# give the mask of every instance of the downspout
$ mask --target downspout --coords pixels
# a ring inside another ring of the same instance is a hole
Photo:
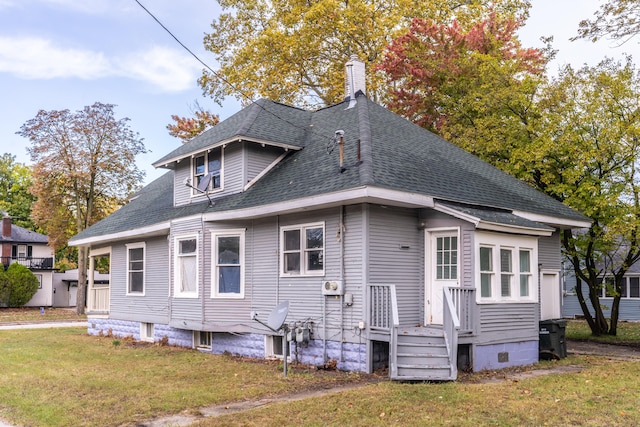
[[[200,330],[204,330],[205,316],[205,279],[205,268],[206,264],[205,255],[205,225],[204,218],[201,214],[201,242],[202,242],[200,251],[202,254],[201,264],[202,268],[199,274],[202,279],[202,291],[200,296],[201,298],[201,315]],[[215,281],[213,277],[211,277],[211,282],[214,283]],[[213,292],[213,289],[210,290]]]
[[[175,269],[175,264],[172,259],[171,254],[172,256],[172,247],[171,249],[172,241],[172,234],[170,230],[167,236],[167,240],[168,244],[167,246],[168,260],[168,265],[169,267],[167,272],[168,276],[168,302],[169,300],[168,307],[168,323],[170,323],[172,319],[172,303],[173,299],[172,294],[172,289],[175,285],[173,282],[172,269]]]
[[[346,284],[344,281],[344,270],[345,266],[344,261],[344,234],[345,228],[344,223],[345,207],[343,204],[339,209],[339,218],[340,254],[339,258],[340,268],[340,279],[343,283],[343,292],[346,288]],[[340,361],[344,363],[344,292],[341,297],[340,312],[341,325],[340,326]]]

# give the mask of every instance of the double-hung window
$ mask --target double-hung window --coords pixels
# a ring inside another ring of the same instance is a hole
[[[197,253],[198,247],[198,242],[196,234],[191,236],[183,236],[175,238],[175,245],[174,279],[175,283],[174,292],[174,296],[185,297],[198,297],[198,257]]]
[[[145,261],[145,242],[140,243],[135,243],[126,245],[127,257],[127,295],[144,295],[145,289],[144,271]]]
[[[324,223],[315,223],[295,226],[281,227],[281,271],[282,275],[291,276],[324,276]]]
[[[520,282],[520,297],[529,297],[531,292],[531,280],[532,275],[531,268],[531,250],[525,249],[520,249],[519,254],[519,266],[520,276],[519,274]]]
[[[213,256],[212,264],[213,268],[212,275],[214,279],[214,285],[212,297],[217,297],[240,298],[244,297],[244,230],[226,230],[212,232]]]
[[[508,248],[501,248],[500,251],[501,293],[501,298],[510,298],[512,295],[512,289],[511,289],[513,280],[512,257],[512,249]]]
[[[206,153],[201,154],[193,158],[193,180],[194,186],[204,191],[212,191],[221,188],[222,180],[221,181],[222,161],[222,148],[218,147]],[[203,180],[207,181],[209,183],[204,185]]]
[[[494,274],[493,269],[493,247],[482,246],[479,250],[480,260],[480,278],[481,298],[492,298],[493,278]]]
[[[508,236],[485,232],[476,232],[476,239],[478,243],[476,255],[478,259],[476,270],[476,276],[479,290],[478,297],[478,302],[483,303],[508,302],[535,302],[538,298],[533,285],[537,282],[537,271],[532,268],[537,263],[537,238],[526,236]]]

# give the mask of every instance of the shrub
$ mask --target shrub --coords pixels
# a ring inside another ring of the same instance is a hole
[[[37,292],[39,285],[39,280],[28,268],[18,263],[12,263],[4,274],[6,281],[5,288],[9,288],[4,291],[0,288],[0,296],[5,304],[10,307],[20,307],[27,303]]]
[[[4,265],[0,263],[0,306],[6,306],[10,293],[10,285],[9,278],[7,274],[4,269]]]

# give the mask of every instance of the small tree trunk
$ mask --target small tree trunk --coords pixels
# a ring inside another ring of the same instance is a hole
[[[87,248],[82,246],[78,247],[78,285],[76,303],[76,313],[80,315],[85,313],[86,298],[87,282]]]
[[[576,277],[576,285],[575,289],[576,295],[584,316],[593,334],[595,329],[596,329],[594,317],[591,314],[586,303],[582,287],[582,280]]]

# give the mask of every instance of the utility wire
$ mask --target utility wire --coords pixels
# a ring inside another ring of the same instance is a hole
[[[235,92],[239,94],[243,98],[249,101],[249,104],[255,104],[268,113],[288,124],[304,131],[310,131],[310,133],[325,139],[333,139],[333,136],[329,137],[314,132],[308,128],[300,126],[286,119],[271,111],[264,106],[257,103],[249,96],[237,88],[223,76],[214,70],[183,43],[149,10],[138,0],[133,0],[150,16],[184,49],[217,78],[230,87]]]

